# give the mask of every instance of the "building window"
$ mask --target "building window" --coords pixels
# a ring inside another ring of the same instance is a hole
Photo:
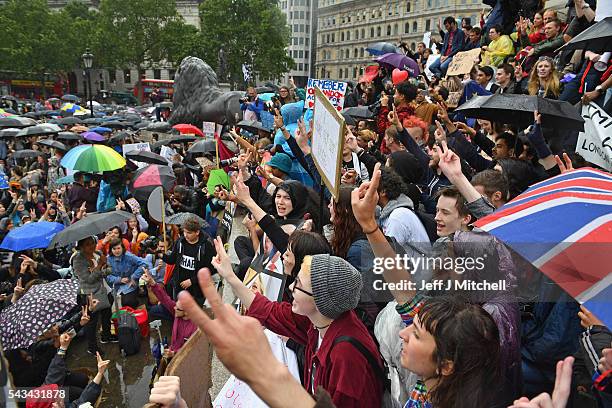
[[[309,38],[305,38],[305,45],[308,46],[309,46]]]
[[[344,33],[343,31],[341,34],[341,36],[340,41],[344,41],[345,38]]]
[[[362,27],[360,34],[362,39],[365,37],[365,31]]]
[[[416,46],[414,42],[412,42],[410,48],[411,46],[412,51],[415,51],[416,50]]]
[[[303,50],[299,50],[298,53],[298,58],[303,58],[304,54],[303,55]]]
[[[394,27],[393,31],[394,35],[397,35],[398,33],[398,24],[394,24]]]
[[[380,37],[381,35],[381,27],[379,27],[381,26],[377,27],[377,36]]]
[[[374,38],[374,29],[373,26],[370,30],[370,38]]]
[[[335,41],[335,33],[332,33],[331,36],[331,42],[334,43]]]
[[[297,66],[299,71],[302,71],[303,69],[303,65],[302,63],[298,63]]]
[[[417,32],[418,26],[417,21],[414,21],[412,25],[413,31],[412,29],[413,33],[416,32]]]
[[[298,32],[298,26],[299,25],[295,24],[293,26],[293,32],[296,33]]]
[[[406,8],[406,12],[409,13],[411,12],[411,1],[408,1],[407,4]]]
[[[303,45],[304,43],[304,38],[302,37],[300,37],[298,43],[300,44],[298,45]]]
[[[426,32],[430,31],[431,27],[431,22],[430,20],[426,20],[425,23],[425,30]]]
[[[116,70],[110,70],[109,73],[109,79],[111,83],[115,83],[116,81]]]
[[[387,29],[386,33],[387,31],[387,36],[390,36],[391,34],[391,25],[387,25]]]
[[[357,69],[355,66],[353,69],[353,78],[356,78],[357,76]]]
[[[353,56],[355,59],[358,55],[358,50],[356,47],[354,50]]]
[[[309,69],[309,64],[307,63],[305,64],[304,65],[304,71],[308,71]]]
[[[346,36],[347,41],[350,41],[351,37],[350,39],[351,35],[350,37],[350,31],[347,31]]]
[[[407,22],[405,24],[405,29],[404,31],[406,34],[410,32],[410,24],[411,23]]]
[[[364,48],[361,48],[360,51],[360,57],[364,57]]]
[[[306,24],[305,27],[305,33],[306,33],[308,34],[310,30],[310,28],[309,24]]]
[[[127,70],[123,70],[123,74],[124,80],[123,82],[127,84],[131,83],[131,73],[129,69],[125,69]]]
[[[359,30],[355,30],[355,40],[358,40],[359,38]]]
[[[153,75],[154,79],[161,79],[161,70],[159,69],[154,69],[153,71]]]

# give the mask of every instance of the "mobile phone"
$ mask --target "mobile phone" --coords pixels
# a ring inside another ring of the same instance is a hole
[[[71,338],[74,338],[77,334],[77,333],[73,326],[71,329],[66,332]]]

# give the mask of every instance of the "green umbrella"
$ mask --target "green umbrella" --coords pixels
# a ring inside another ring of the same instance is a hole
[[[207,188],[210,193],[214,192],[216,186],[221,185],[227,190],[231,189],[230,188],[230,179],[227,173],[222,169],[215,169],[211,170],[207,184]]]

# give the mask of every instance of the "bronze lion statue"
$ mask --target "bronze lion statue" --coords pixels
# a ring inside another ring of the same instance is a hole
[[[175,76],[173,102],[173,112],[169,120],[171,124],[186,123],[201,127],[203,121],[214,122],[220,124],[234,125],[243,118],[239,100],[245,93],[237,91],[224,92],[219,89],[217,76],[213,69],[202,60],[196,57],[189,56],[183,59]]]

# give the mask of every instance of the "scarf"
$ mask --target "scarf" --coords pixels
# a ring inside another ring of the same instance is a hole
[[[404,407],[405,408],[431,408],[433,407],[428,395],[425,384],[422,380],[418,380],[411,392],[409,398]]]

